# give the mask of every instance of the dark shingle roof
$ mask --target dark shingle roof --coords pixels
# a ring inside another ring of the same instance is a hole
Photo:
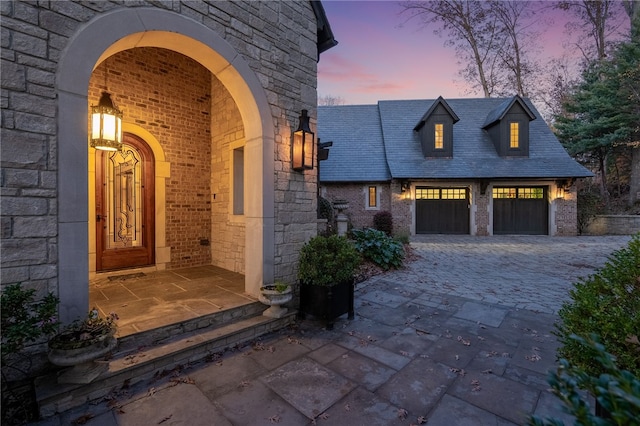
[[[391,179],[385,156],[379,113],[377,105],[354,105],[356,106],[318,107],[318,127],[317,134],[322,143],[332,141],[333,145],[329,149],[329,158],[320,163],[320,180],[325,181],[347,182],[362,181],[387,181]]]
[[[460,119],[453,127],[453,158],[424,158],[418,134],[412,130],[433,104],[434,100],[379,101],[377,105],[355,105],[318,107],[318,136],[324,141],[333,141],[328,160],[321,162],[320,180],[324,182],[389,180],[390,178],[437,179],[504,178],[568,178],[593,176],[590,172],[570,157],[529,100],[522,100],[536,119],[530,122],[529,158],[507,158],[498,156],[493,144],[483,127],[491,113],[501,112],[504,105],[510,106],[514,98],[481,98],[477,99],[451,99],[446,102]]]

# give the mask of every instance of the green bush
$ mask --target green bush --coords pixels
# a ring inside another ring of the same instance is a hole
[[[365,258],[370,260],[384,269],[388,270],[392,267],[397,268],[401,267],[404,259],[404,248],[402,244],[390,237],[383,231],[368,228],[363,230],[353,230],[351,234],[354,239],[356,248]]]
[[[636,234],[627,246],[613,253],[605,265],[593,275],[579,281],[570,292],[571,301],[564,304],[559,312],[561,322],[557,324],[554,332],[559,338],[561,346],[558,351],[559,357],[565,358],[572,364],[583,369],[588,375],[597,376],[602,374],[602,368],[596,360],[596,351],[585,347],[571,336],[576,335],[582,338],[587,338],[593,333],[598,335],[607,352],[616,357],[618,366],[622,369],[627,370],[640,377],[640,355],[632,339],[640,333],[640,234]]]
[[[361,262],[361,258],[353,243],[345,237],[336,235],[328,236],[317,236],[313,238],[304,245],[300,252],[298,271],[298,277],[302,280],[303,284],[326,286],[331,286],[348,281],[352,281],[355,274],[356,269]]]
[[[386,235],[391,236],[393,231],[393,218],[391,213],[387,211],[380,211],[375,214],[373,220],[373,228],[380,231],[383,231]]]
[[[1,308],[0,314],[1,320],[1,350],[3,365],[8,356],[21,351],[27,342],[33,342],[42,337],[54,334],[57,330],[58,322],[56,316],[59,299],[50,293],[38,303],[34,301],[35,289],[23,289],[20,283],[7,286],[0,296]]]
[[[564,411],[574,416],[576,425],[631,425],[636,423],[640,417],[640,379],[629,371],[620,369],[615,362],[615,357],[606,351],[604,346],[599,343],[597,335],[592,335],[589,339],[585,339],[573,336],[575,343],[589,352],[595,354],[594,362],[598,364],[598,370],[603,372],[598,376],[591,375],[578,366],[573,365],[566,359],[561,360],[557,372],[552,372],[548,380],[554,394],[562,400],[565,406]],[[534,416],[529,419],[529,426],[559,426],[564,424],[558,419],[542,419]],[[580,389],[589,391],[596,399],[604,415],[598,413],[594,414],[588,403],[581,395]],[[640,345],[635,347],[640,350]]]

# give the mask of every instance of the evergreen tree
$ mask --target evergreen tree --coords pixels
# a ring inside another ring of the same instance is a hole
[[[638,81],[640,77],[640,28],[637,18],[634,24],[630,41],[620,44],[610,56],[591,63],[582,73],[582,81],[577,85],[564,103],[565,113],[556,117],[556,128],[558,137],[570,154],[591,156],[597,161],[601,180],[601,188],[604,199],[608,204],[607,177],[607,159],[615,146],[638,141],[640,122],[640,98]]]

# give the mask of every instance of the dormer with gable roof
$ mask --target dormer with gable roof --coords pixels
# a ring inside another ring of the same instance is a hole
[[[516,95],[502,103],[488,114],[482,128],[487,131],[492,141],[499,156],[504,157],[529,157],[529,122],[536,118],[534,114],[521,97]]]
[[[422,148],[423,155],[428,158],[431,157],[438,157],[451,158],[453,155],[453,125],[460,119],[441,96],[431,105],[431,106],[415,127],[413,131],[418,132]]]

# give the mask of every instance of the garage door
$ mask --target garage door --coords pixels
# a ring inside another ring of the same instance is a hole
[[[469,234],[469,198],[467,188],[446,188],[416,187],[416,233],[421,234]]]
[[[547,191],[547,187],[493,187],[493,234],[503,234],[548,235],[548,212]]]

